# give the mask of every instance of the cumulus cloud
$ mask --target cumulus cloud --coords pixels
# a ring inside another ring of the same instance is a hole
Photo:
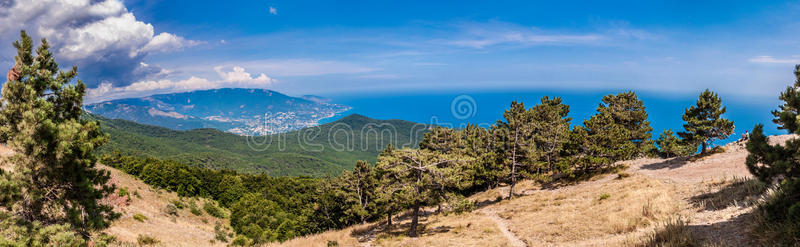
[[[250,73],[246,72],[244,68],[238,66],[234,66],[231,71],[224,71],[222,66],[218,66],[214,68],[224,82],[233,83],[238,83],[243,85],[260,86],[268,86],[275,81],[263,73],[256,77],[251,77]]]
[[[800,58],[796,57],[790,58],[777,58],[770,56],[759,56],[752,58],[748,59],[749,62],[754,63],[761,63],[780,64],[800,64]]]
[[[173,80],[167,79],[138,81],[125,86],[115,86],[111,83],[106,82],[102,83],[97,87],[88,89],[85,101],[87,103],[93,103],[116,99],[148,96],[155,94],[171,93],[223,88],[268,88],[277,81],[262,73],[257,76],[252,75],[243,68],[238,66],[233,66],[231,70],[227,70],[222,65],[214,68],[220,77],[220,80],[213,81],[203,78],[193,76],[184,80]]]
[[[115,81],[123,83],[127,80],[132,81],[148,78],[149,74],[142,74],[141,65],[148,53],[175,51],[200,44],[200,42],[189,40],[174,34],[166,33],[155,34],[153,25],[136,19],[133,13],[129,12],[120,0],[43,0],[35,1],[8,0],[0,2],[0,44],[8,44],[17,39],[19,30],[24,29],[36,38],[42,37],[48,39],[52,46],[60,63],[68,65],[78,65],[81,78],[90,85],[95,85],[101,81]],[[14,50],[9,46],[0,48],[0,56],[13,56]]]

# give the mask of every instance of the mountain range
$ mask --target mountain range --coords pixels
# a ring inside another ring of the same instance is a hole
[[[300,97],[293,97],[274,91],[261,89],[225,88],[223,89],[203,90],[190,92],[154,95],[140,98],[120,99],[85,105],[84,110],[111,119],[122,119],[144,124],[158,126],[176,130],[186,130],[202,128],[211,128],[240,135],[249,135],[256,136],[287,132],[317,125],[320,120],[332,117],[347,110],[351,107],[330,103],[329,99],[317,96],[307,95]]]

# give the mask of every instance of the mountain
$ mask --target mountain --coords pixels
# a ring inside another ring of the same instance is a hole
[[[220,89],[195,91],[191,92],[155,95],[139,98],[121,99],[91,104],[84,106],[87,111],[111,119],[123,119],[145,124],[159,126],[177,130],[186,130],[202,128],[211,128],[241,135],[261,135],[291,131],[317,125],[319,120],[330,117],[350,109],[350,107],[330,103],[328,99],[322,97],[306,95],[301,98],[292,97],[274,91],[258,89],[226,88]]]
[[[87,118],[100,121],[102,131],[110,135],[110,141],[98,151],[102,154],[118,153],[140,156],[145,156],[175,160],[202,167],[233,170],[251,173],[266,173],[273,176],[305,176],[320,177],[328,175],[338,175],[341,171],[352,168],[357,160],[376,161],[378,155],[388,143],[398,147],[416,147],[428,127],[427,125],[400,120],[378,120],[359,115],[350,115],[333,122],[290,132],[257,137],[236,135],[209,128],[183,131],[141,124],[131,121],[119,119],[110,119],[94,114],[87,114]]]

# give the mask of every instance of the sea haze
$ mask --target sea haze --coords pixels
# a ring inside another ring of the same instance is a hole
[[[413,93],[409,92],[391,93],[375,93],[328,95],[334,103],[351,106],[351,110],[341,113],[335,117],[324,119],[324,123],[334,121],[342,116],[355,113],[379,119],[399,119],[428,124],[436,124],[453,127],[460,127],[470,123],[488,126],[503,118],[503,113],[509,106],[512,101],[522,101],[526,107],[531,107],[539,103],[541,97],[546,95],[562,97],[564,103],[570,106],[569,116],[573,118],[572,125],[578,125],[596,113],[596,109],[603,96],[613,92],[609,91],[599,92],[526,91],[511,92],[453,92]],[[765,124],[765,134],[786,134],[784,130],[778,130],[772,121],[773,117],[770,112],[780,104],[776,94],[775,99],[759,99],[722,95],[723,105],[727,107],[725,117],[735,121],[735,134],[717,143],[724,143],[737,140],[745,130],[750,130],[758,123]],[[652,93],[636,93],[644,103],[653,129],[653,140],[665,129],[671,129],[676,132],[684,129],[682,115],[687,107],[695,104],[698,95],[667,95]],[[452,107],[464,102],[471,105],[470,99],[474,101],[474,114],[460,113],[455,109],[456,114],[453,114]],[[453,104],[454,99],[457,103]]]

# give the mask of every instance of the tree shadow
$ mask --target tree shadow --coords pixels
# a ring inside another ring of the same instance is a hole
[[[689,225],[688,227],[694,238],[698,241],[704,244],[709,244],[712,246],[749,246],[750,242],[748,238],[747,230],[748,224],[752,219],[752,212],[750,213],[742,214],[724,221],[711,224],[695,225]]]
[[[669,158],[662,162],[655,163],[642,166],[641,169],[653,170],[668,169],[674,169],[679,168],[689,163],[699,161],[711,156],[719,153],[723,153],[726,151],[724,147],[718,146],[708,150],[704,153],[687,156],[677,157],[673,158]]]
[[[767,188],[765,184],[755,179],[736,178],[733,182],[725,185],[720,189],[716,191],[702,194],[691,197],[690,200],[693,206],[702,208],[708,211],[714,211],[724,209],[733,206],[747,207],[756,203],[758,199],[758,196],[765,192]],[[713,187],[716,185],[710,185]]]

